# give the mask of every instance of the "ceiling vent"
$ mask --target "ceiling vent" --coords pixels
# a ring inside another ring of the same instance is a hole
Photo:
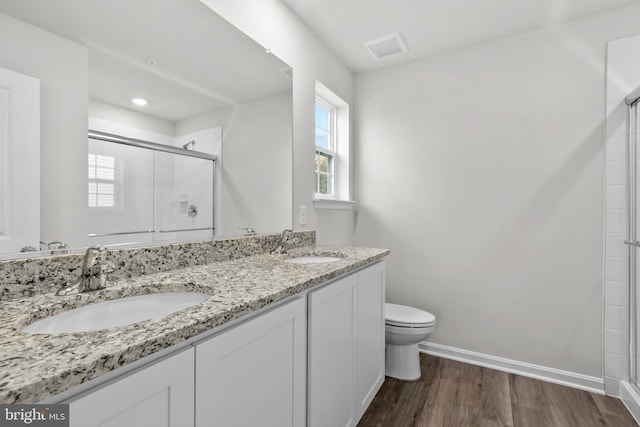
[[[364,43],[366,47],[373,57],[377,59],[381,59],[403,53],[408,52],[408,47],[402,35],[398,32],[391,34],[368,41]]]

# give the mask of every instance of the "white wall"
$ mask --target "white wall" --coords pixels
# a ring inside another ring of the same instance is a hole
[[[88,73],[88,53],[85,47],[47,32],[0,13],[0,67],[36,77],[41,81],[41,172],[40,179],[41,201],[41,238],[48,241],[62,240],[74,247],[86,246],[87,215],[77,215],[86,212],[87,206],[87,137]]]
[[[442,54],[408,65],[357,76],[356,83],[357,110],[356,197],[361,202],[356,233],[357,245],[391,247],[387,273],[388,301],[413,305],[433,312],[439,320],[431,342],[602,378],[602,283],[604,74],[606,41],[639,32],[640,7],[633,6],[565,24]]]
[[[258,233],[277,232],[289,227],[292,222],[291,212],[292,184],[291,166],[292,150],[291,127],[281,125],[289,122],[292,114],[291,105],[291,92],[235,107],[226,127],[223,125],[222,166],[223,191],[222,198],[222,222],[225,235],[237,235],[239,227],[253,227]]]
[[[103,120],[124,126],[163,135],[171,136],[175,136],[175,123],[171,121],[163,119],[140,112],[129,110],[96,100],[92,99],[89,102],[89,118],[96,120]]]
[[[219,14],[293,68],[293,225],[295,229],[313,229],[317,231],[318,241],[325,243],[338,243],[345,238],[335,232],[335,227],[349,230],[348,239],[353,235],[353,212],[336,215],[330,212],[316,211],[311,203],[314,196],[314,125],[315,81],[319,81],[330,89],[349,104],[353,105],[353,75],[316,37],[297,17],[278,0],[249,0],[240,2],[232,0],[201,0]],[[298,223],[298,210],[299,206],[308,206],[308,223],[305,227]]]
[[[291,209],[292,185],[292,132],[291,125],[292,107],[292,92],[285,92],[249,103],[195,117],[178,123],[177,131],[181,133],[208,126],[222,126],[223,138],[221,160],[218,164],[222,181],[221,196],[222,216],[216,219],[216,235],[221,236],[239,235],[239,227],[252,227],[259,233],[277,232],[292,225]]]

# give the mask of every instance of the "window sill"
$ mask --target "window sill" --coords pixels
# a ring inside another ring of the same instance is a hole
[[[354,201],[345,200],[325,199],[315,198],[313,201],[315,209],[326,210],[349,210],[358,211],[358,202]]]

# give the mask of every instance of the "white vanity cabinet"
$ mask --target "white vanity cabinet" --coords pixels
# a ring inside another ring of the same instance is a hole
[[[233,427],[259,426],[264,427],[297,427],[306,425],[306,306],[304,298],[300,298],[272,310],[209,339],[195,345],[196,357],[196,427],[218,426]]]
[[[385,380],[385,264],[381,262],[358,272],[357,299],[357,316],[356,341],[357,345],[355,359],[356,371],[355,412],[359,421]]]
[[[177,427],[192,426],[194,422],[193,402],[194,398],[194,349],[190,348],[181,352],[142,368],[103,386],[99,386],[80,397],[64,403],[69,403],[70,427],[135,427],[154,426]]]
[[[352,275],[341,279],[325,287],[309,293],[308,376],[309,380],[308,427],[342,427],[355,425],[355,418],[353,401],[355,377],[354,364],[354,356],[356,352],[356,305],[357,275]]]
[[[384,381],[384,306],[385,296],[384,263],[380,262],[309,293],[308,298],[308,427],[342,427],[355,426]]]
[[[354,273],[310,291],[301,293],[285,302],[199,340],[194,339],[187,348],[142,366],[58,403],[70,403],[70,427],[207,427],[214,426],[235,427],[257,426],[264,427],[332,427],[355,426],[384,381],[384,262],[379,262]]]

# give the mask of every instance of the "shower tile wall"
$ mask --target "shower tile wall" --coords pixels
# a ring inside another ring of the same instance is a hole
[[[628,263],[627,247],[622,242],[626,239],[628,210],[626,196],[627,187],[626,176],[626,167],[627,108],[623,98],[640,85],[640,37],[632,37],[609,42],[607,48],[606,105],[605,226],[604,293],[604,369],[605,391],[610,395],[619,396],[619,383],[629,379],[629,332]]]

